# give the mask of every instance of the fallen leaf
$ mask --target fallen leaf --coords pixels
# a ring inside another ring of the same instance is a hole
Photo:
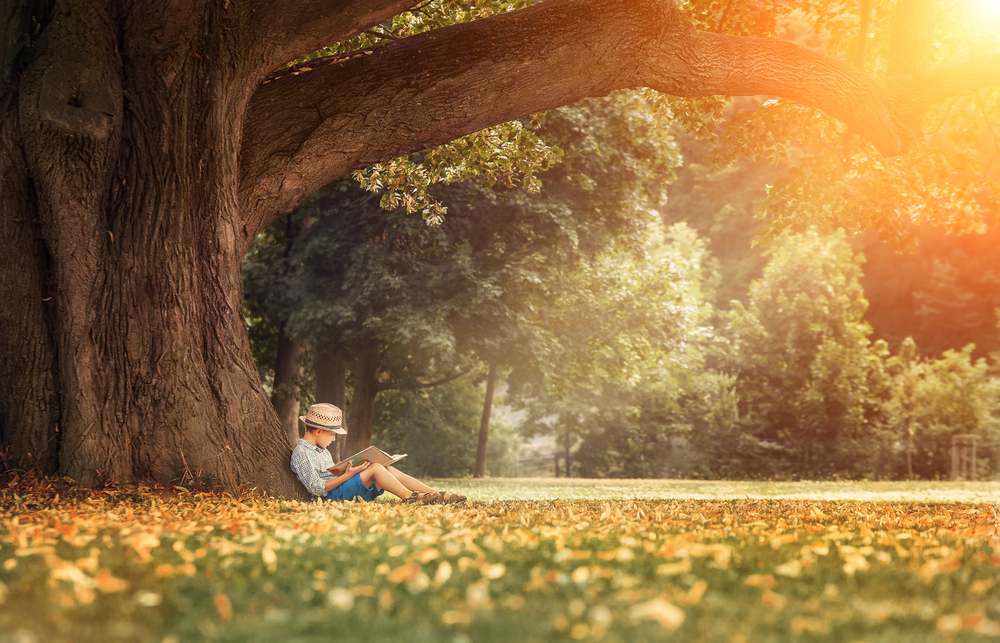
[[[682,610],[663,598],[659,597],[634,606],[629,611],[630,616],[634,621],[649,620],[655,620],[664,628],[672,631],[678,628],[686,618]]]
[[[706,581],[702,580],[697,580],[692,586],[682,600],[685,605],[695,605],[699,604],[708,586]]]
[[[96,588],[105,593],[111,593],[121,591],[128,587],[128,582],[120,578],[114,577],[108,569],[102,569],[97,572],[96,581]]]
[[[225,622],[231,621],[233,615],[233,611],[231,602],[227,595],[223,594],[215,595],[214,603],[221,619]]]

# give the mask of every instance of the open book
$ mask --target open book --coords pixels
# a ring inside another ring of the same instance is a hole
[[[368,447],[360,452],[345,459],[337,463],[327,470],[338,475],[344,471],[349,464],[358,464],[366,460],[375,463],[382,464],[388,466],[397,462],[407,457],[407,454],[400,454],[390,455],[373,445]]]

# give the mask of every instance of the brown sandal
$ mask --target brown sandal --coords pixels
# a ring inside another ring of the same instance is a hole
[[[437,502],[436,492],[421,492],[413,491],[410,496],[401,501],[408,503],[414,503],[433,504]]]
[[[465,502],[468,498],[464,495],[446,492],[438,492],[439,501],[445,504],[456,504]]]

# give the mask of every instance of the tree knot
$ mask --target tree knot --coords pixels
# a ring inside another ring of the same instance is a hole
[[[116,109],[108,84],[104,82],[88,67],[75,62],[57,62],[49,67],[42,76],[39,97],[39,115],[42,122],[76,136],[83,136],[99,140],[105,139],[109,136]]]

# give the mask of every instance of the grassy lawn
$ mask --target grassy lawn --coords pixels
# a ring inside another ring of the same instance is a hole
[[[531,479],[439,480],[430,483],[466,494],[470,499],[529,500],[682,499],[720,500],[725,499],[792,499],[989,503],[1000,503],[1000,481],[961,482],[943,481],[904,481],[882,482],[832,481],[781,482],[759,481],[647,480],[611,480],[535,478]]]
[[[978,641],[1000,637],[1000,524],[994,509],[997,483],[753,483],[670,481],[444,480],[440,486],[469,494],[467,506],[405,506],[389,499],[369,504],[309,504],[263,498],[121,486],[92,491],[49,481],[6,481],[0,489],[0,643],[119,641],[186,643],[190,641],[419,641],[453,643],[557,641]]]

